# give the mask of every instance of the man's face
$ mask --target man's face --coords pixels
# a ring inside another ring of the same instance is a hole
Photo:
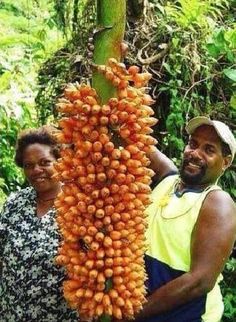
[[[185,184],[190,185],[198,185],[215,183],[217,179],[222,173],[227,166],[229,162],[229,158],[223,156],[222,153],[221,141],[218,135],[213,127],[208,125],[203,125],[198,127],[190,137],[187,145],[184,150],[183,159],[180,171],[181,178]]]

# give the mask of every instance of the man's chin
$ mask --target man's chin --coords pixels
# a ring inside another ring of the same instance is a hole
[[[204,173],[201,171],[195,171],[191,172],[184,169],[184,170],[180,172],[180,176],[182,180],[185,184],[192,185],[197,185],[201,184],[202,180],[204,176]]]

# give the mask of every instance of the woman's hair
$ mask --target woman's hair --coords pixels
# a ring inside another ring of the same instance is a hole
[[[51,147],[51,150],[52,154],[56,159],[59,158],[59,150],[56,139],[53,135],[57,130],[54,128],[50,126],[42,126],[42,127],[35,129],[28,129],[23,131],[19,134],[17,139],[16,146],[15,161],[18,166],[22,168],[23,166],[23,157],[25,149],[30,145],[33,144],[37,143],[47,145]]]

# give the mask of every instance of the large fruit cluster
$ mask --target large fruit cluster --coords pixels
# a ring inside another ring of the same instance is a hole
[[[94,89],[87,85],[71,84],[64,90],[64,98],[60,99],[57,105],[59,112],[63,114],[63,118],[58,122],[61,130],[58,136],[59,141],[65,146],[61,149],[61,157],[55,165],[57,178],[63,182],[62,191],[58,196],[55,203],[57,210],[57,220],[63,239],[57,258],[57,263],[66,267],[67,279],[63,285],[64,295],[70,306],[78,310],[82,317],[98,317],[104,314],[111,316],[117,319],[132,318],[134,314],[140,310],[145,300],[145,276],[144,263],[145,239],[144,235],[146,226],[144,210],[150,202],[150,184],[153,171],[147,167],[150,163],[147,153],[157,141],[150,135],[152,125],[156,124],[156,119],[152,117],[153,111],[150,106],[153,102],[150,96],[146,94],[144,89],[151,75],[147,73],[139,73],[139,68],[135,66],[128,67],[110,58],[108,66],[99,66],[98,70],[117,87],[118,98],[112,98],[104,105],[99,104],[97,93]]]

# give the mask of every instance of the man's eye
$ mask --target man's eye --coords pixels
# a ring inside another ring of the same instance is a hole
[[[210,154],[213,154],[215,152],[214,148],[210,147],[206,147],[206,152]]]
[[[190,148],[195,148],[196,146],[195,142],[191,141],[189,143]]]

